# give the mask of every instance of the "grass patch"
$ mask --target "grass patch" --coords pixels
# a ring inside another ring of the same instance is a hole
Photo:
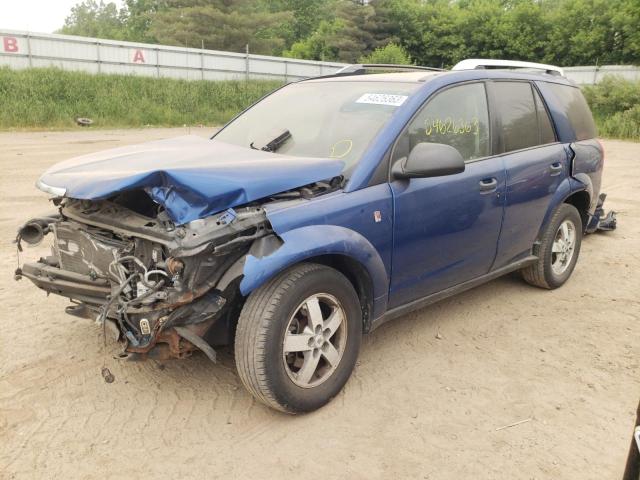
[[[192,81],[124,75],[93,74],[65,71],[56,68],[15,70],[4,67],[0,69],[0,129],[63,129],[76,127],[75,117],[88,117],[94,121],[94,126],[104,128],[153,126],[210,125],[220,125],[267,93],[280,86],[282,82],[257,80],[243,81]]]
[[[640,140],[640,81],[630,81],[620,77],[608,76],[596,85],[584,86],[583,91],[591,109],[598,128],[599,136],[622,139]]]
[[[61,129],[76,128],[75,117],[87,117],[92,119],[96,128],[140,127],[145,126],[220,125],[263,96],[281,85],[279,81],[192,81],[124,75],[94,75],[86,73],[65,71],[55,68],[18,70],[0,67],[0,129]],[[604,137],[640,140],[640,83],[609,76],[597,85],[582,87],[592,110],[600,135]]]

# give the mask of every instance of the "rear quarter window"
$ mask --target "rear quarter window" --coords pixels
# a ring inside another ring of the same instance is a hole
[[[593,118],[587,103],[579,88],[571,86],[552,83],[548,83],[544,86],[553,94],[557,109],[561,109],[573,130],[577,141],[595,138],[597,134]]]

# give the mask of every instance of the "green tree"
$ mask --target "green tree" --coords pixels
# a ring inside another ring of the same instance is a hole
[[[271,54],[281,52],[284,46],[284,39],[274,34],[281,24],[291,20],[292,16],[291,12],[272,12],[265,8],[264,4],[245,0],[167,0],[167,5],[163,10],[155,14],[151,26],[151,32],[162,44],[190,46],[229,51],[242,52],[248,44],[252,53]]]
[[[556,4],[549,11],[551,30],[549,38],[549,47],[545,54],[545,60],[567,65],[631,63],[640,63],[640,6],[637,0],[622,0],[614,2],[602,0],[563,0],[560,5]],[[572,28],[565,28],[568,24]]]
[[[65,25],[58,31],[65,34],[122,40],[154,43],[158,40],[149,32],[151,24],[156,13],[164,8],[165,0],[126,0],[125,5],[119,10],[114,2],[106,3],[102,0],[85,0],[72,8],[71,13],[65,20]]]
[[[126,39],[125,30],[125,13],[117,8],[116,4],[112,2],[105,3],[103,0],[98,1],[94,0],[85,0],[72,8],[70,15],[66,18],[64,26],[58,32],[63,34],[114,39]]]
[[[401,46],[394,43],[390,43],[383,47],[379,47],[369,54],[361,57],[359,60],[360,63],[377,64],[385,64],[408,65],[412,63],[411,59],[405,49]]]
[[[370,52],[383,43],[375,34],[376,19],[376,13],[373,6],[359,1],[343,0],[334,2],[334,17],[320,22],[318,28],[308,37],[293,44],[289,50],[284,52],[284,56],[320,60],[335,60],[349,63],[353,63],[362,55]]]
[[[617,57],[619,63],[627,63],[640,64],[640,6],[637,1],[627,1],[613,12],[612,19],[612,23],[615,29],[617,49]]]
[[[127,40],[140,42],[155,43],[159,40],[151,33],[151,26],[156,14],[166,8],[166,2],[163,0],[126,0],[126,14],[125,27]]]
[[[594,64],[640,63],[640,0],[307,0],[125,0],[125,6],[119,10],[115,3],[104,0],[84,0],[73,8],[60,32],[68,34],[201,47],[242,52],[248,43],[252,52],[311,59],[353,62],[383,46],[393,44],[402,47],[414,62],[428,66],[447,67],[464,58],[481,57],[541,61],[563,65]]]
[[[309,37],[317,30],[320,23],[324,20],[330,20],[334,18],[333,10],[337,0],[259,0],[263,1],[268,10],[272,12],[291,12],[292,16],[291,21],[282,23],[276,33],[283,38],[285,44],[285,48],[288,49],[296,42]]]
[[[335,60],[337,57],[337,51],[334,47],[332,39],[336,37],[344,24],[339,20],[329,21],[320,21],[320,23],[317,30],[308,37],[293,44],[290,49],[283,52],[283,55],[287,57],[314,60]]]

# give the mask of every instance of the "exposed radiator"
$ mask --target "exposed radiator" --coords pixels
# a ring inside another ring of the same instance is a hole
[[[86,275],[95,275],[105,278],[109,276],[109,266],[118,256],[118,251],[126,246],[125,242],[101,237],[87,232],[81,225],[70,222],[59,222],[52,225],[53,232],[55,237],[54,253],[58,258],[62,269]]]

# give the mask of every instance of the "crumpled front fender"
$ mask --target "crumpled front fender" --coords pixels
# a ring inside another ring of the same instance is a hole
[[[294,229],[278,236],[283,241],[276,249],[260,257],[249,253],[244,261],[243,278],[240,284],[240,290],[243,295],[247,295],[285,269],[297,263],[322,255],[343,255],[359,262],[368,271],[373,287],[373,293],[374,303],[378,303],[375,307],[379,308],[379,300],[386,299],[388,292],[388,276],[382,260],[377,251],[369,241],[359,233],[343,227],[332,225],[314,225]]]

